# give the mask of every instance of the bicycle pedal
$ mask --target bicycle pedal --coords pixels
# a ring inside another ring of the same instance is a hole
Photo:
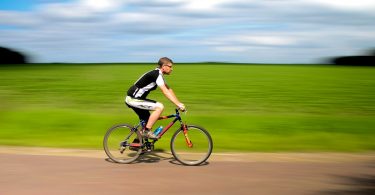
[[[153,151],[150,149],[143,149],[141,153],[142,154],[148,153]]]

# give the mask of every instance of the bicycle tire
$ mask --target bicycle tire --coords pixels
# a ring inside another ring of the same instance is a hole
[[[103,141],[103,145],[105,152],[109,158],[113,161],[117,163],[123,163],[125,164],[134,162],[140,155],[142,151],[142,147],[143,142],[142,137],[138,131],[133,131],[133,126],[126,124],[120,124],[112,127],[107,131],[104,137]],[[140,147],[133,147],[133,150],[130,149],[130,145],[136,137],[139,141]]]
[[[176,160],[184,165],[194,166],[199,165],[205,162],[210,156],[212,152],[213,148],[213,144],[212,139],[208,131],[201,127],[194,125],[187,125],[188,132],[188,136],[192,143],[193,143],[193,147],[188,147],[185,138],[182,128],[178,129],[174,134],[171,139],[170,145],[171,151],[173,155]]]

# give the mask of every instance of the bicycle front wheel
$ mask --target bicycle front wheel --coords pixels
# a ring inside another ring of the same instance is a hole
[[[138,158],[142,151],[142,138],[138,131],[134,131],[131,125],[125,124],[121,124],[111,127],[107,132],[104,138],[103,143],[104,149],[108,157],[115,162],[120,163],[130,163],[134,161]],[[136,139],[138,139],[138,143],[137,143]]]
[[[211,154],[213,147],[212,139],[210,135],[204,128],[193,125],[187,125],[187,132],[186,136],[182,128],[176,131],[172,137],[171,142],[171,151],[175,159],[181,163],[185,165],[198,165],[204,162],[208,159]]]

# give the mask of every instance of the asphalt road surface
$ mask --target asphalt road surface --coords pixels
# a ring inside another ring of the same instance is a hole
[[[92,195],[101,194],[105,195],[118,194],[227,194],[233,195],[238,194],[347,194],[375,194],[375,154],[307,154],[271,154],[253,153],[245,154],[241,157],[229,154],[223,157],[214,154],[205,165],[191,167],[178,164],[170,154],[160,153],[153,153],[145,155],[134,164],[117,164],[110,161],[102,154],[94,156],[86,155],[51,155],[43,152],[39,155],[16,152],[5,152],[0,149],[0,195],[31,195],[88,194]]]

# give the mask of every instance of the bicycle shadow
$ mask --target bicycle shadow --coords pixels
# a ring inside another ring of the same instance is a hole
[[[128,164],[135,164],[148,163],[146,164],[155,163],[160,163],[166,161],[167,161],[171,164],[183,166],[186,166],[175,160],[172,154],[161,149],[157,149],[151,152],[146,152],[140,155],[138,159],[135,161]],[[207,161],[197,166],[205,166],[209,164]],[[108,158],[104,159],[108,162],[115,163],[117,163]]]
[[[140,158],[135,161],[135,165],[137,163],[159,163],[164,161],[168,161],[170,163],[175,165],[186,166],[175,160],[171,153],[165,152],[164,150],[158,149],[160,150],[155,150],[151,152],[147,153],[144,153],[144,154],[140,156]],[[208,162],[205,162],[203,163],[197,166],[205,166],[209,164]]]
[[[155,150],[151,152],[147,152],[141,155],[140,156],[135,162],[135,164],[138,163],[159,163],[163,161],[173,160],[173,158],[170,153],[168,153],[163,150]]]

